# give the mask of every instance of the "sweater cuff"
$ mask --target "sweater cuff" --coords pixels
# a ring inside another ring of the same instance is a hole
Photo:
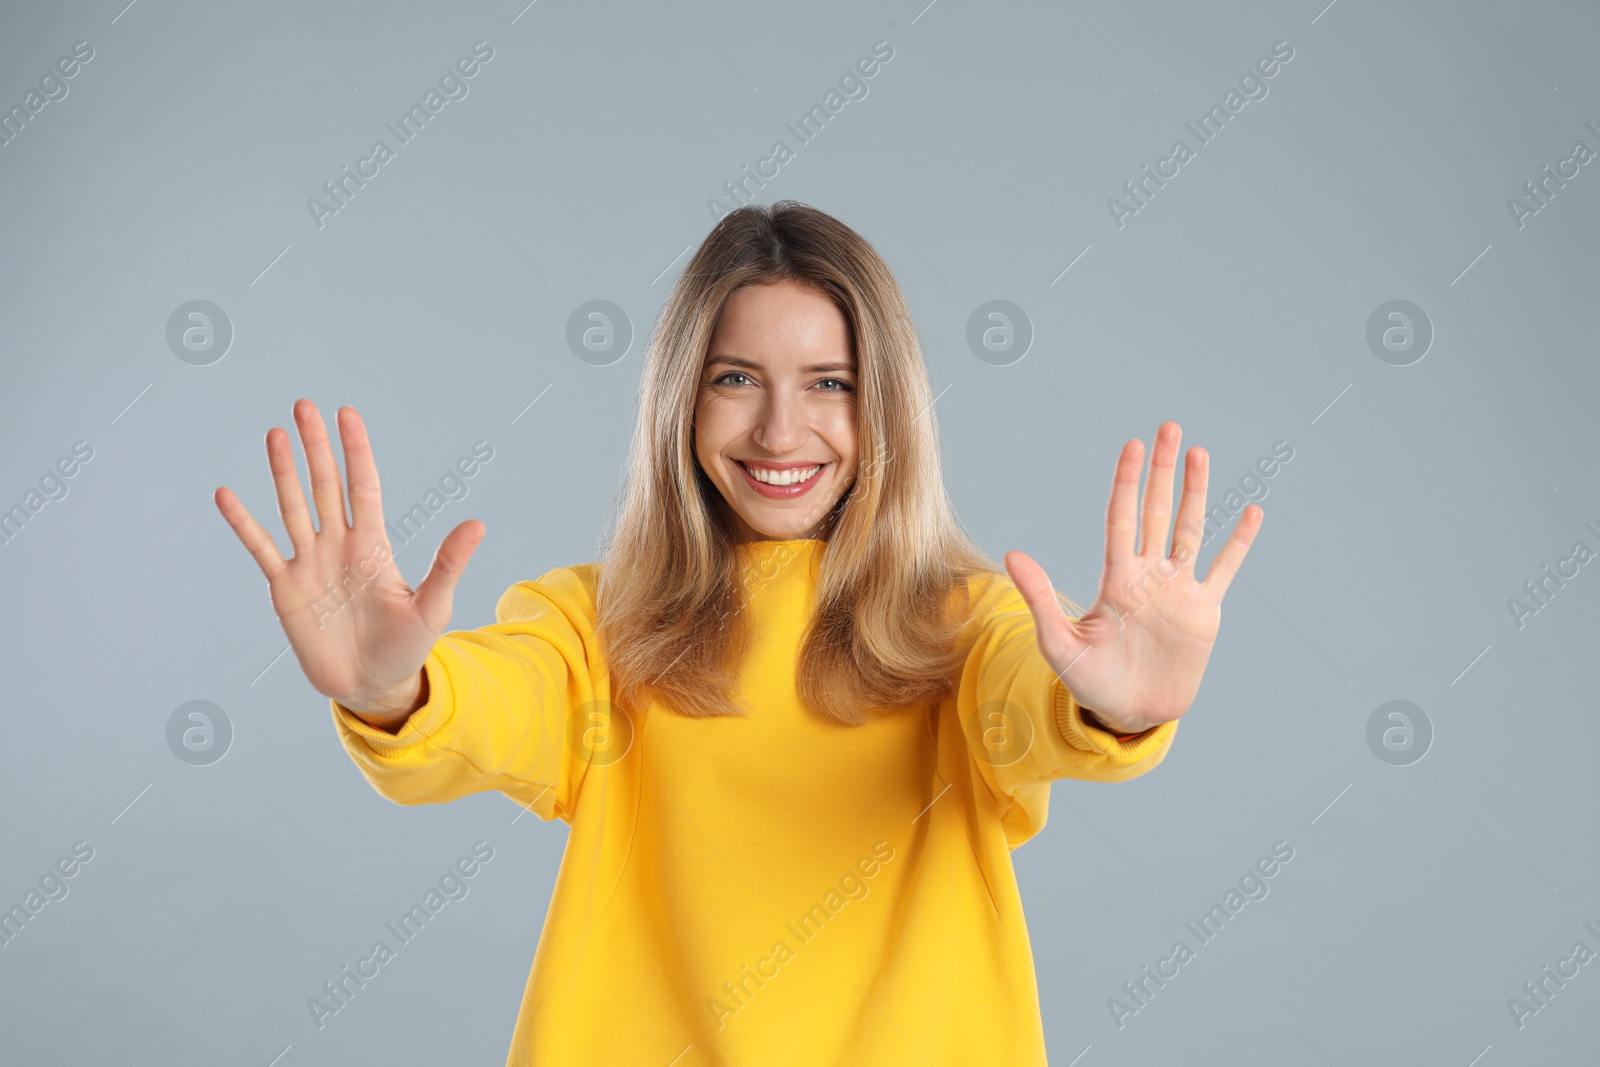
[[[439,733],[451,717],[454,707],[453,690],[442,659],[435,650],[430,653],[423,667],[428,688],[427,701],[410,715],[397,733],[390,733],[366,722],[335,700],[330,699],[333,715],[339,728],[357,737],[379,757],[391,757],[430,739]]]
[[[1074,748],[1126,760],[1139,759],[1155,751],[1162,744],[1162,733],[1170,724],[1159,724],[1136,734],[1118,735],[1092,725],[1084,719],[1083,710],[1066,685],[1058,679],[1054,682],[1053,706],[1055,722],[1063,740]]]

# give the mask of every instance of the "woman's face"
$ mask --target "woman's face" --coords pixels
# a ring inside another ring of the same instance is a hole
[[[743,285],[728,297],[716,326],[698,386],[695,413],[695,452],[700,464],[736,514],[737,541],[822,537],[830,511],[854,480],[857,462],[856,405],[857,372],[847,319],[829,297],[791,282]]]

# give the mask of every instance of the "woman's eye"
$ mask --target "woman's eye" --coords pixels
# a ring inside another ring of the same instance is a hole
[[[838,378],[826,378],[819,381],[818,385],[833,383],[834,388],[826,388],[822,391],[846,392],[853,391],[853,387],[848,381]],[[713,385],[735,385],[739,384],[729,379],[740,379],[749,380],[747,376],[741,372],[731,371],[722,374],[712,380]]]

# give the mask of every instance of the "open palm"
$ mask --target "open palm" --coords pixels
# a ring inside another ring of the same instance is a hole
[[[349,522],[346,518],[344,491],[323,420],[311,401],[302,399],[293,408],[306,456],[319,527],[315,529],[302,491],[287,431],[275,427],[267,433],[266,445],[280,512],[295,554],[286,562],[273,541],[228,487],[216,490],[216,505],[267,578],[272,604],[305,675],[316,690],[351,709],[387,715],[411,711],[420,686],[422,665],[450,620],[455,584],[484,533],[483,523],[471,519],[455,527],[442,542],[424,581],[413,591],[400,574],[385,530],[378,475],[364,424],[353,407],[340,408],[338,418],[349,486]]]
[[[1202,448],[1190,448],[1170,556],[1166,550],[1172,512],[1172,492],[1181,427],[1170,421],[1158,427],[1144,499],[1142,524],[1137,522],[1135,499],[1143,460],[1143,441],[1129,440],[1118,457],[1107,514],[1105,563],[1095,600],[1077,620],[1067,617],[1042,566],[1016,549],[1005,554],[1006,567],[1033,616],[1039,650],[1081,705],[1118,733],[1135,733],[1181,717],[1193,703],[1220,626],[1222,600],[1265,516],[1259,505],[1247,506],[1230,538],[1213,560],[1204,581],[1196,581],[1195,567],[1204,524],[1208,458]]]

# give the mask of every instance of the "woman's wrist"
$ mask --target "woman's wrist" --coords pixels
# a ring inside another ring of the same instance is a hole
[[[1112,723],[1108,723],[1103,716],[1080,704],[1079,711],[1086,724],[1092,727],[1117,736],[1126,736],[1138,733],[1140,729],[1122,726]]]
[[[342,701],[338,702],[358,718],[372,726],[392,733],[397,731],[413,713],[427,702],[426,671],[420,670],[405,684],[383,697],[360,700],[359,705]]]

